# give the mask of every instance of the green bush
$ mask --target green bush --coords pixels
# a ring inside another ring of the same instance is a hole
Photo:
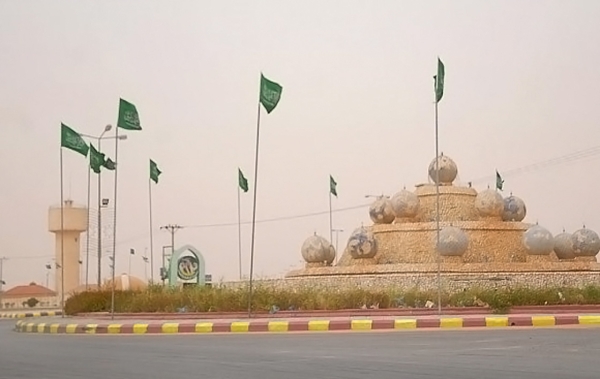
[[[340,290],[294,289],[282,289],[259,284],[253,288],[253,311],[266,312],[275,306],[282,310],[331,310],[369,308],[393,308],[400,307],[423,308],[427,301],[437,302],[437,291],[383,289],[369,290],[356,288]],[[242,312],[248,310],[248,288],[229,288],[224,286],[173,288],[154,285],[143,291],[115,291],[115,312],[176,312],[185,310],[187,312]],[[550,288],[544,289],[510,288],[486,289],[472,288],[453,294],[442,293],[441,306],[464,307],[476,306],[489,308],[498,313],[504,313],[514,306],[572,304],[600,304],[600,286],[588,286],[584,288]],[[65,312],[70,315],[91,312],[109,312],[111,307],[111,291],[104,290],[83,292],[70,297],[65,303]]]

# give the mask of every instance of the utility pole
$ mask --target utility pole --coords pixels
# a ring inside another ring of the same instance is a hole
[[[171,235],[171,244],[172,254],[174,253],[175,241],[175,235],[176,231],[183,228],[182,226],[169,224],[168,225],[159,227],[162,231],[163,229],[167,230]]]
[[[9,258],[4,257],[0,257],[0,308],[3,308],[2,302],[1,297],[2,299],[3,288],[3,284],[4,286],[5,282],[3,279],[3,262]]]

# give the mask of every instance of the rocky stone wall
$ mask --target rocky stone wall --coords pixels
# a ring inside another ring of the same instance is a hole
[[[477,193],[475,189],[466,187],[444,186],[439,186],[440,196],[440,220],[445,221],[474,221],[480,219],[479,214],[474,204]],[[416,188],[415,192],[419,198],[420,205],[418,214],[414,221],[429,222],[436,221],[436,189],[435,185],[421,185]]]
[[[600,285],[600,272],[507,272],[485,273],[468,273],[454,272],[441,275],[442,288],[445,293],[455,293],[471,288],[493,289],[498,288],[535,288],[564,287],[584,287],[591,284]],[[280,289],[310,289],[330,291],[358,288],[369,290],[393,290],[404,291],[417,289],[422,291],[431,290],[437,290],[437,275],[434,271],[430,273],[402,273],[382,275],[345,275],[310,277],[311,276],[257,281],[256,285],[267,286]],[[245,286],[245,283],[229,283],[229,286]]]

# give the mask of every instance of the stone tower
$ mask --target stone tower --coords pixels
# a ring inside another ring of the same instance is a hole
[[[73,206],[72,200],[65,200],[63,208],[63,221],[61,226],[61,207],[51,207],[49,210],[49,219],[48,224],[49,231],[55,234],[55,254],[56,262],[55,289],[60,299],[62,291],[62,273],[64,268],[64,289],[65,297],[80,285],[79,271],[80,247],[80,233],[87,231],[87,208]],[[62,244],[64,240],[64,263],[62,259]]]

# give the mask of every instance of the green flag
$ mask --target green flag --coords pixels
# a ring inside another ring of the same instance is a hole
[[[95,173],[99,174],[101,170],[101,167],[104,165],[105,161],[105,155],[97,150],[91,143],[90,146],[90,167]]]
[[[503,190],[503,187],[504,181],[498,171],[496,169],[496,188],[501,191]]]
[[[337,184],[333,177],[330,174],[330,193],[337,197],[337,190],[336,188]]]
[[[248,182],[246,178],[244,176],[242,171],[238,167],[238,183],[240,188],[245,192],[249,191],[248,190]]]
[[[124,129],[129,130],[142,130],[139,118],[139,115],[135,106],[127,101],[120,98],[119,113],[117,126]]]
[[[282,91],[282,86],[275,82],[271,81],[264,77],[261,72],[260,100],[260,102],[264,107],[268,114],[272,112],[272,111],[277,105],[280,99]]]
[[[433,78],[435,78],[435,88],[436,102],[438,102],[442,99],[444,91],[445,69],[443,62],[438,58],[438,62],[437,75]]]
[[[115,170],[116,168],[116,163],[110,158],[106,158],[102,166],[108,170]]]
[[[72,150],[81,154],[87,157],[89,149],[88,145],[80,135],[72,129],[66,125],[61,123],[61,146]]]
[[[162,172],[159,169],[157,165],[154,161],[150,159],[150,179],[154,181],[156,183],[158,183],[159,177],[159,176]]]

